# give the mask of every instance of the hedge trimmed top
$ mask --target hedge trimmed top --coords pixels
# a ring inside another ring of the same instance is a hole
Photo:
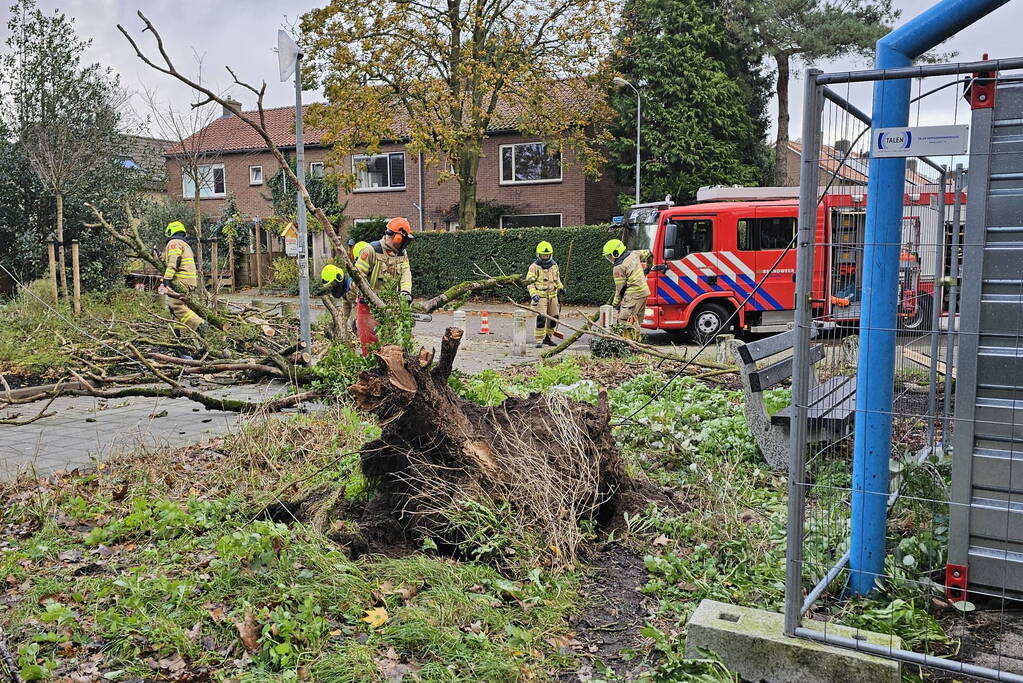
[[[474,265],[491,275],[525,273],[535,256],[536,243],[548,240],[554,247],[554,258],[558,261],[566,288],[565,303],[586,304],[603,304],[608,300],[613,288],[611,269],[601,254],[602,245],[618,231],[607,226],[583,226],[579,227],[551,227],[417,233],[417,240],[408,250],[414,278],[414,292],[418,298],[434,296],[459,283],[480,277]],[[524,301],[527,295],[523,288],[495,290],[495,296],[509,296]]]

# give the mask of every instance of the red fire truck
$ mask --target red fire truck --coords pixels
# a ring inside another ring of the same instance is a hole
[[[625,213],[623,241],[632,249],[651,249],[654,262],[647,279],[651,290],[643,328],[687,333],[698,341],[716,334],[738,309],[733,323],[737,331],[768,332],[784,330],[793,319],[796,254],[794,243],[798,210],[798,188],[721,188],[701,188],[696,205],[677,206],[667,201],[633,206]],[[853,326],[858,323],[863,270],[862,264],[866,205],[866,194],[830,194],[825,196],[818,211],[814,281],[815,318],[821,322]],[[900,276],[900,326],[910,330],[930,329],[935,286],[935,262],[942,257],[936,244],[947,243],[945,221],[940,220],[937,192],[905,195]],[[953,193],[946,194],[947,217],[951,216]],[[947,252],[942,262],[950,263]]]

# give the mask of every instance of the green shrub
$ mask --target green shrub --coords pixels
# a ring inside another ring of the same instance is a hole
[[[298,267],[297,260],[292,258],[278,258],[273,261],[272,266],[273,271],[269,288],[286,292],[290,294],[298,294]]]
[[[535,245],[542,240],[551,242],[567,288],[563,302],[573,304],[602,304],[607,302],[613,290],[610,264],[601,256],[603,243],[615,236],[604,226],[554,228],[527,228],[419,233],[408,251],[414,278],[414,292],[418,298],[433,296],[456,284],[479,277],[475,265],[490,275],[524,273],[535,258]],[[523,301],[526,293],[521,287],[492,290],[492,296],[500,298],[507,295]],[[568,257],[570,245],[572,252],[571,262]]]

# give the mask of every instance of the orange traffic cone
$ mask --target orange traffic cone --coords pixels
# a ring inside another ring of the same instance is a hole
[[[482,314],[481,326],[478,334],[491,334],[491,331],[489,325],[488,311],[483,311]]]

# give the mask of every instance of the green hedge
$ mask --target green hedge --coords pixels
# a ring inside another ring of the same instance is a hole
[[[536,244],[544,239],[552,243],[567,289],[564,303],[581,304],[604,304],[614,290],[610,265],[602,256],[603,244],[618,234],[607,226],[583,226],[585,227],[490,229],[467,231],[418,233],[408,251],[414,278],[414,292],[417,298],[431,297],[458,283],[479,277],[474,264],[490,275],[524,273],[535,258]],[[498,297],[509,295],[523,302],[526,295],[522,289],[510,289],[493,292]],[[572,252],[571,263],[568,259],[570,244]]]

